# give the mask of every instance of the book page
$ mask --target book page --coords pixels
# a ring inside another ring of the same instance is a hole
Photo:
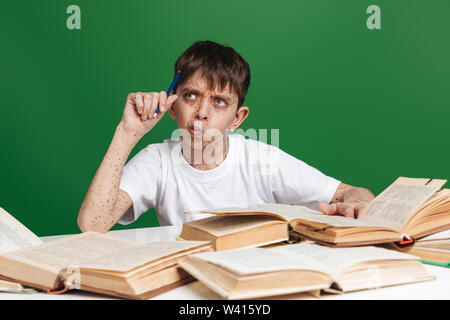
[[[229,271],[242,276],[248,276],[262,273],[285,270],[311,270],[328,273],[328,268],[324,268],[323,264],[317,264],[314,260],[307,258],[300,260],[291,258],[289,255],[279,253],[274,250],[261,248],[240,248],[240,249],[217,251],[192,255],[187,259],[199,259],[219,266]],[[286,245],[290,247],[295,245]]]
[[[254,209],[252,205],[248,207],[235,207],[219,208],[204,210],[189,211],[185,211],[185,214],[208,214],[225,215],[246,215],[244,214],[252,215],[256,215],[260,213],[264,213],[264,212],[268,213],[270,212],[266,211],[260,212],[262,211],[258,208]],[[276,213],[275,216],[280,219],[287,221],[289,220],[284,219],[283,216]]]
[[[15,289],[18,290],[23,289],[23,286],[19,283],[3,280],[0,279],[0,292],[3,288],[3,290],[11,289]]]
[[[2,208],[0,208],[0,254],[6,252],[24,248],[34,245],[44,243],[38,237],[17,220],[11,215]]]
[[[446,240],[434,241],[429,241],[419,242],[412,248],[417,248],[421,249],[422,248],[431,250],[436,251],[436,253],[439,251],[443,253],[450,254],[450,239]]]
[[[358,219],[362,221],[379,225],[384,225],[397,231],[402,232],[404,227],[409,219],[420,206],[434,195],[446,182],[446,180],[432,179],[422,179],[406,178],[400,177],[384,191],[369,203],[367,207],[363,210]]]
[[[84,261],[77,265],[82,268],[109,270],[124,272],[151,262],[162,262],[167,260],[166,257],[171,259],[188,253],[187,252],[196,251],[192,249],[201,247],[202,249],[209,245],[209,241],[162,241],[158,242],[154,242],[130,248],[125,251],[116,252],[96,258]]]
[[[344,227],[361,226],[372,226],[375,224],[365,222],[358,219],[352,219],[341,216],[333,215],[326,215],[319,211],[302,206],[296,205],[274,204],[256,204],[258,205],[253,205],[247,208],[229,208],[206,211],[205,212],[217,214],[225,214],[254,213],[266,213],[277,216],[284,220],[289,222],[299,218],[302,219],[326,224],[332,226]]]
[[[285,270],[312,270],[324,273],[336,277],[345,269],[355,264],[362,262],[380,260],[404,260],[417,259],[417,257],[400,252],[371,246],[343,248],[332,248],[316,244],[312,242],[303,242],[305,243],[294,244],[274,247],[266,249],[262,248],[247,248],[232,250],[218,251],[193,255],[188,258],[200,259],[219,266],[237,274],[242,276],[246,276],[269,272]]]
[[[450,189],[443,189],[433,194],[433,196],[423,204],[421,205],[419,209],[422,209],[426,207],[428,208],[439,207],[449,204],[450,204]]]
[[[11,293],[29,294],[33,293],[37,293],[38,291],[33,289],[27,288],[25,288],[19,283],[4,280],[0,280],[0,292]]]
[[[246,230],[271,223],[275,221],[281,223],[279,220],[272,217],[266,216],[259,216],[239,215],[237,216],[215,216],[204,219],[199,220],[195,220],[188,223],[191,226],[205,231],[217,237]]]
[[[333,248],[325,246],[322,246],[312,242],[303,243],[266,249],[275,251],[279,254],[287,256],[300,262],[307,260],[310,261],[314,261],[314,265],[323,270],[327,270],[329,274],[336,278],[339,274],[349,267],[362,262],[381,260],[406,260],[417,259],[417,257],[397,251],[371,246],[340,248]]]
[[[70,236],[50,242],[15,251],[4,253],[3,256],[48,270],[57,273],[62,269],[69,266],[78,265],[85,261],[107,255],[115,252],[124,251],[140,245],[137,243],[103,234],[92,232],[87,232],[80,234]]]
[[[418,238],[417,243],[422,242],[430,241],[435,240],[450,240],[450,229],[448,229],[443,231],[435,233],[419,239]]]

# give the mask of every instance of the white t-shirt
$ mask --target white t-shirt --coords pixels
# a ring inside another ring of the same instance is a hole
[[[120,220],[120,224],[129,224],[151,208],[155,208],[160,226],[175,225],[209,216],[202,214],[184,214],[185,211],[191,211],[232,207],[247,207],[254,204],[269,203],[295,204],[317,209],[318,201],[330,202],[340,182],[333,178],[325,175],[316,169],[282,151],[278,148],[255,140],[247,139],[238,134],[228,134],[229,149],[225,159],[217,168],[204,171],[193,168],[185,159],[181,150],[181,140],[166,140],[162,143],[150,144],[133,157],[124,167],[119,189],[126,192],[133,201],[133,205]]]

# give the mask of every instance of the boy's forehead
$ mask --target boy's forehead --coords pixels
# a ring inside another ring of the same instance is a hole
[[[226,87],[221,89],[217,83],[211,88],[210,88],[208,80],[200,71],[197,71],[190,76],[190,77],[184,84],[179,87],[183,91],[195,90],[203,92],[208,92],[214,94],[226,96],[233,100],[237,98],[237,94],[233,91],[232,91],[229,83],[227,83]]]

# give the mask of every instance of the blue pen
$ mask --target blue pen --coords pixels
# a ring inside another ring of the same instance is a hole
[[[177,81],[180,76],[180,71],[178,71],[174,79],[169,87],[169,88],[166,93],[166,94],[168,98],[170,94]],[[159,103],[157,107],[157,108],[153,116],[153,118],[157,116],[157,115],[160,111],[159,107]]]

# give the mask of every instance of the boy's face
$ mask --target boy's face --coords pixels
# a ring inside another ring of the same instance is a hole
[[[230,91],[228,86],[221,91],[217,88],[210,90],[206,79],[202,75],[199,69],[184,83],[178,86],[176,93],[178,98],[169,111],[171,118],[176,119],[179,128],[182,132],[183,139],[190,138],[191,145],[195,148],[204,148],[213,142],[222,142],[214,140],[221,136],[225,140],[227,130],[235,130],[245,119],[248,115],[248,107],[241,106],[238,111],[238,97],[236,93]]]

